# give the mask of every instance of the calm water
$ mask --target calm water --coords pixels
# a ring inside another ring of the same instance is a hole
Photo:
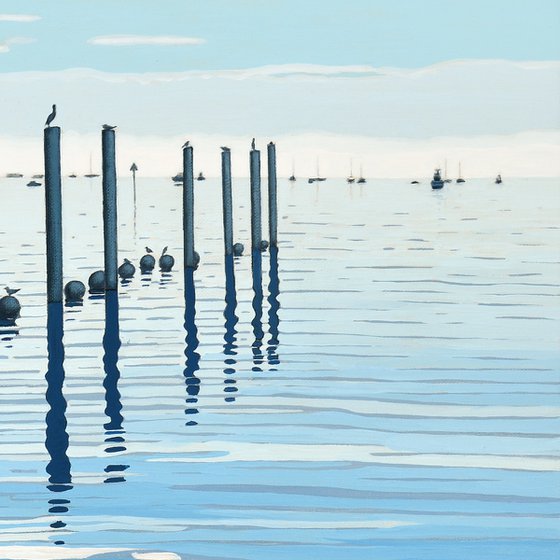
[[[21,180],[3,179],[0,231],[0,284],[21,288],[22,315],[15,330],[5,328],[1,337],[0,558],[77,558],[95,554],[90,548],[112,549],[103,558],[217,559],[438,560],[477,558],[553,558],[558,551],[560,496],[558,481],[558,337],[560,269],[560,187],[556,180],[507,180],[502,186],[478,179],[433,193],[428,185],[379,180],[350,187],[338,179],[318,185],[280,183],[280,247],[276,262],[267,252],[263,258],[263,284],[252,286],[249,255],[236,260],[227,280],[222,253],[220,185],[216,179],[197,184],[197,249],[203,258],[185,307],[182,266],[181,191],[167,180],[139,180],[135,214],[130,179],[120,180],[120,255],[137,263],[147,244],[158,254],[166,244],[177,260],[173,273],[140,276],[120,287],[119,300],[87,299],[82,307],[65,308],[63,326],[53,311],[49,320],[50,365],[47,361],[43,188],[26,188]],[[67,179],[64,188],[66,279],[82,279],[103,265],[100,180]],[[235,240],[249,245],[247,180],[235,180]]]

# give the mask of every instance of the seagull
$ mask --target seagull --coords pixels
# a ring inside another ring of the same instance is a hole
[[[146,246],[145,249],[147,254],[153,253],[152,249]]]
[[[103,124],[103,130],[113,130],[116,128],[116,124],[115,126],[106,124]]]
[[[169,246],[165,246],[162,251],[162,257],[165,253],[166,254],[168,247]]]
[[[274,142],[270,141],[272,142],[269,142],[270,147],[271,146],[274,146]]]
[[[56,106],[54,103],[52,106],[52,111],[49,115],[46,121],[45,125],[46,127],[50,127],[50,123],[55,119],[56,115]]]
[[[253,138],[252,141],[251,145],[251,149],[253,150],[257,149],[255,147],[255,138]]]
[[[126,258],[124,258],[124,263],[129,264],[130,264],[130,260]]]
[[[6,293],[7,291],[8,296],[11,296],[16,293],[20,291],[20,289],[12,289],[6,286],[5,289]]]
[[[187,140],[182,147],[183,149],[189,147],[190,142],[191,141]]]
[[[222,146],[221,149],[225,152],[229,152],[230,150],[230,148],[226,146]]]

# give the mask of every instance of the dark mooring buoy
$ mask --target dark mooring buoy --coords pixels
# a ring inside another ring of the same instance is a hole
[[[171,255],[167,254],[167,245],[163,250],[158,262],[161,271],[166,272],[170,272],[175,264],[175,258]]]
[[[140,260],[140,268],[142,273],[150,272],[154,269],[155,265],[155,258],[150,254],[145,254]]]
[[[82,301],[84,296],[86,292],[86,288],[84,284],[80,281],[76,280],[72,280],[67,283],[64,288],[64,292],[65,296],[67,302],[78,302]]]
[[[91,274],[88,280],[88,284],[90,293],[103,293],[105,289],[105,276],[103,270],[98,270]]]
[[[19,317],[21,306],[17,298],[13,296],[9,295],[0,298],[0,320],[9,321],[15,321]]]
[[[242,243],[238,242],[233,245],[233,252],[234,256],[240,256],[243,254],[244,250],[244,246]]]
[[[128,279],[133,277],[135,273],[136,269],[134,265],[127,259],[124,259],[124,263],[119,266],[118,271],[119,276],[123,279]]]

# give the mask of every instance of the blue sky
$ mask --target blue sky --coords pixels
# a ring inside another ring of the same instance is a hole
[[[132,72],[210,70],[255,67],[270,64],[305,63],[335,65],[361,64],[415,68],[454,59],[560,60],[560,3],[556,0],[371,0],[322,1],[318,0],[159,0],[0,0],[0,14],[24,14],[41,16],[39,20],[28,22],[0,21],[0,72],[31,70],[57,70],[76,67],[85,67],[112,72]],[[88,43],[93,37],[123,35],[197,37],[205,42],[198,45],[148,46],[105,46]]]

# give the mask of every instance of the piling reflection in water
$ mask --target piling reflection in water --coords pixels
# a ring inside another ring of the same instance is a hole
[[[253,364],[252,371],[257,372],[261,372],[264,359],[262,349],[264,334],[262,322],[263,304],[262,271],[262,256],[261,252],[257,250],[253,250],[252,255],[252,283],[253,293],[252,306],[254,313],[252,323],[254,339],[251,347],[253,358]]]
[[[280,363],[278,352],[279,340],[279,317],[278,312],[280,307],[279,298],[279,287],[278,264],[278,248],[271,245],[270,250],[269,290],[269,294],[267,300],[269,304],[268,318],[269,320],[269,331],[270,337],[267,348],[267,361],[270,366],[275,366]],[[275,371],[275,367],[270,370]]]
[[[103,345],[104,353],[103,360],[105,376],[103,383],[106,404],[105,413],[109,420],[104,424],[105,434],[105,453],[112,454],[126,451],[123,424],[121,397],[118,387],[118,382],[120,378],[120,372],[118,368],[118,354],[121,344],[119,332],[119,311],[118,292],[114,290],[106,291],[105,300],[105,329],[103,339]],[[129,465],[117,464],[110,464],[104,469],[109,476],[105,479],[105,483],[125,482],[125,479],[122,475]]]
[[[66,410],[67,404],[62,391],[65,376],[64,367],[63,322],[63,306],[61,302],[48,303],[47,320],[47,337],[48,367],[45,377],[47,384],[46,398],[49,408],[46,417],[46,437],[45,444],[50,460],[46,468],[49,478],[48,490],[54,493],[66,492],[72,489],[71,464],[67,455],[69,440],[67,431]],[[49,514],[67,513],[70,500],[61,498],[49,499]],[[59,519],[49,525],[54,529],[62,529],[67,525]],[[56,540],[54,544],[64,544],[63,540]]]
[[[225,321],[225,329],[223,350],[224,356],[224,373],[226,377],[224,383],[225,402],[234,402],[235,398],[234,394],[237,392],[236,381],[233,375],[236,371],[235,366],[237,362],[235,358],[237,354],[237,332],[236,327],[238,320],[236,313],[237,304],[234,265],[234,260],[233,255],[226,255],[225,260],[225,270],[226,286],[224,315]]]
[[[187,396],[186,400],[187,406],[184,413],[190,417],[199,413],[199,409],[195,406],[198,402],[198,396],[200,388],[200,379],[196,377],[196,373],[199,369],[200,354],[197,351],[199,344],[197,328],[195,322],[195,310],[196,298],[194,280],[194,268],[186,268],[184,271],[184,290],[185,304],[184,327],[186,332],[185,345],[185,355],[186,359],[184,373]],[[186,422],[187,426],[198,425],[197,421],[192,419]]]

